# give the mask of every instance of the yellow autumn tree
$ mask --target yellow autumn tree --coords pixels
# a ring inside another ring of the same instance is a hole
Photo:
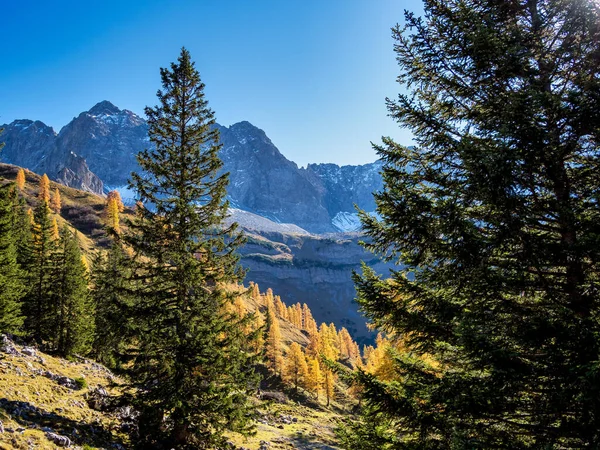
[[[264,333],[263,327],[265,326],[265,322],[262,314],[257,312],[253,315],[253,319],[250,323],[251,331],[256,332],[256,339],[251,340],[251,351],[255,354],[262,353],[265,346],[265,342]]]
[[[303,320],[302,307],[300,303],[296,303],[294,306],[294,324],[297,328],[302,329],[303,329]]]
[[[253,282],[250,282],[251,294],[251,298],[257,302],[260,302],[260,290],[258,284]]]
[[[308,368],[305,355],[301,347],[297,342],[294,342],[290,345],[284,369],[283,377],[284,381],[294,386],[294,390],[297,392],[299,386],[305,387],[308,376]]]
[[[337,333],[333,323],[328,326],[324,323],[322,323],[319,330],[320,340],[320,353],[322,358],[331,361],[337,361],[339,357],[339,350],[337,340]],[[327,406],[329,406],[334,393],[336,375],[332,370],[327,367],[322,367],[323,377],[323,389],[325,393],[327,401]]]
[[[390,381],[396,378],[397,372],[393,365],[393,360],[390,354],[392,343],[381,333],[379,333],[376,339],[376,346],[368,354],[366,360],[365,371],[377,376],[380,380]]]
[[[114,199],[115,202],[118,209],[118,212],[123,212],[124,210],[124,205],[121,198],[120,193],[116,190],[112,190],[114,191],[110,191],[107,195],[107,204],[109,200]]]
[[[274,303],[276,315],[281,318],[285,320],[286,316],[285,312],[286,308],[284,303],[281,299],[281,297],[277,295],[278,296],[274,296]]]
[[[23,168],[20,168],[17,173],[16,178],[16,182],[17,188],[21,191],[23,191],[25,184],[25,173]]]
[[[120,212],[118,201],[116,197],[113,196],[111,197],[107,197],[107,202],[105,208],[105,214],[106,218],[107,226],[119,234],[120,231],[119,211]]]
[[[358,346],[349,333],[345,327],[343,327],[338,334],[339,345],[341,358],[347,359],[354,364],[354,362],[358,359],[360,355],[360,351]]]
[[[281,336],[279,320],[274,313],[272,305],[267,311],[267,330],[266,349],[265,353],[268,368],[276,375],[282,375],[283,361],[281,346]]]
[[[313,334],[318,332],[318,328],[316,322],[313,317],[311,311],[305,302],[302,306],[302,315],[303,329],[306,330],[309,334]]]
[[[49,179],[45,173],[40,179],[39,185],[39,189],[38,198],[40,201],[48,203],[50,199],[50,184]]]
[[[340,345],[338,333],[334,324],[335,323],[330,323],[328,327],[329,331],[328,336],[329,342],[332,347],[332,355],[330,359],[334,360],[338,360],[340,356]]]
[[[53,240],[57,241],[58,240],[60,236],[59,231],[59,229],[56,217],[54,217],[52,221],[52,230],[51,235]]]
[[[234,307],[235,313],[239,318],[243,318],[247,313],[247,309],[245,304],[244,301],[241,296],[237,296],[234,302]]]
[[[306,389],[310,392],[314,394],[318,400],[320,390],[323,382],[322,377],[319,360],[313,357],[308,357],[308,374],[306,382]]]
[[[58,188],[56,188],[53,193],[50,202],[50,207],[54,213],[59,214],[60,214],[61,208],[62,207],[61,200],[60,192],[59,192]]]
[[[315,332],[309,334],[309,343],[307,349],[307,354],[312,357],[317,358],[320,356],[321,348],[321,336],[319,332],[315,326]]]
[[[273,292],[271,288],[268,288],[264,297],[264,304],[267,308],[267,310],[273,310],[274,308],[274,297]]]

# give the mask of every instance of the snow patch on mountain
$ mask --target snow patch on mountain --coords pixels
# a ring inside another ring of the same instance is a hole
[[[235,221],[242,229],[249,230],[257,230],[263,232],[275,232],[287,234],[293,234],[308,235],[312,234],[295,224],[285,223],[277,223],[264,217],[236,208],[230,208],[228,211],[229,216],[226,220],[227,225]]]
[[[332,221],[333,226],[340,232],[347,232],[358,231],[361,229],[361,225],[360,220],[357,213],[353,213],[341,211],[335,215]]]

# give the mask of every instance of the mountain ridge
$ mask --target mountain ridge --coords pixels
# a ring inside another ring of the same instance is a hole
[[[340,166],[333,164],[310,164],[304,169],[286,158],[272,142],[264,131],[246,120],[227,126],[217,124],[223,146],[220,156],[224,163],[224,171],[230,172],[229,199],[234,207],[259,215],[278,223],[290,223],[313,233],[323,233],[355,230],[358,225],[354,208],[354,204],[368,211],[374,210],[371,192],[381,189],[380,162],[356,166]],[[77,116],[57,133],[43,122],[23,119],[0,126],[6,128],[0,140],[7,143],[0,155],[0,161],[25,167],[37,173],[47,173],[51,178],[69,186],[100,194],[112,189],[121,190],[125,199],[133,196],[126,191],[130,172],[139,170],[135,155],[148,145],[148,125],[144,119],[131,111],[119,108],[107,100],[103,100]]]

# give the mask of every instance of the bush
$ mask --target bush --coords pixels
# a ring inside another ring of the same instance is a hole
[[[88,385],[86,380],[82,377],[78,377],[80,378],[75,378],[74,380],[77,385],[78,389],[82,389],[87,388]]]

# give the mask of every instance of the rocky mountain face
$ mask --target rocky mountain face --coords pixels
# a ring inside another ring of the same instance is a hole
[[[301,168],[284,157],[263,131],[247,122],[241,122],[228,127],[218,125],[223,146],[220,156],[224,162],[224,171],[230,172],[229,198],[234,206],[280,223],[292,223],[312,233],[353,231],[359,227],[354,208],[354,204],[368,211],[374,210],[371,192],[381,189],[380,162],[361,166],[339,166],[332,164],[311,164],[306,168]],[[4,126],[5,132],[0,138],[7,144],[0,155],[0,161],[22,166],[38,173],[46,172],[51,178],[71,186],[99,193],[113,189],[120,189],[123,199],[133,201],[133,193],[127,191],[127,182],[132,171],[139,171],[135,155],[149,145],[147,121],[130,111],[120,109],[108,101],[103,101],[74,119],[57,134],[53,129],[38,121],[20,120]]]
[[[63,128],[58,135],[57,142],[59,147],[69,149],[86,159],[89,166],[94,173],[100,177],[106,186],[119,186],[126,185],[132,171],[140,171],[136,158],[136,154],[148,146],[148,127],[146,121],[129,110],[121,110],[108,101],[102,101],[88,111],[82,113]]]
[[[101,194],[103,190],[103,181],[90,170],[84,158],[59,145],[56,133],[52,128],[39,121],[23,120],[16,120],[10,124],[0,126],[4,131],[0,137],[1,141],[5,143],[5,147],[0,152],[0,162],[6,162],[23,167],[40,174],[46,173],[51,178],[68,186],[94,193]]]
[[[223,148],[220,155],[224,163],[224,170],[230,172],[229,197],[235,206],[278,222],[295,224],[309,231],[317,233],[332,231],[331,220],[323,201],[323,192],[317,181],[310,179],[305,172],[299,169],[295,163],[286,159],[273,144],[263,131],[247,122],[241,122],[228,127],[219,126]]]
[[[351,276],[353,270],[360,271],[362,261],[379,273],[387,272],[390,266],[363,249],[357,242],[362,238],[358,233],[340,233],[320,236],[282,233],[275,231],[267,232],[259,230],[247,231],[248,243],[241,249],[242,259],[241,264],[248,269],[246,279],[256,281],[261,288],[271,287],[275,294],[280,294],[288,305],[298,302],[308,304],[317,322],[335,323],[336,327],[346,327],[359,344],[372,343],[374,337],[373,332],[369,330],[354,300],[356,293]]]
[[[362,261],[379,273],[386,273],[392,265],[381,261],[378,257],[368,252],[358,243],[364,237],[359,233],[332,233],[319,235],[313,234],[292,224],[277,223],[246,211],[231,208],[227,223],[236,222],[245,232],[248,242],[240,249],[241,264],[247,271],[246,280],[257,282],[263,291],[269,287],[289,305],[298,302],[308,304],[317,322],[335,323],[337,328],[346,327],[359,344],[372,344],[375,335],[368,329],[355,301],[355,288],[351,277],[354,270],[360,272]]]

